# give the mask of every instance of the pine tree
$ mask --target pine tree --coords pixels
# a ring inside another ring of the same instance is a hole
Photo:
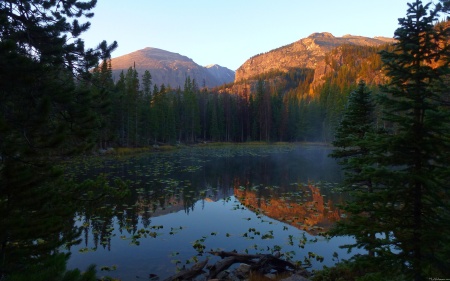
[[[185,81],[184,89],[183,93],[184,117],[182,120],[186,136],[186,140],[191,141],[189,142],[194,142],[197,136],[200,131],[200,112],[196,94],[197,87],[194,79],[192,82],[190,77],[187,77]]]
[[[146,97],[151,97],[151,93],[152,77],[149,71],[147,70],[146,69],[144,73],[142,76],[142,92],[145,98]]]
[[[445,84],[445,79],[449,74],[450,49],[448,43],[450,29],[441,25],[436,25],[442,8],[440,4],[431,9],[431,3],[424,5],[418,0],[408,5],[407,17],[399,20],[400,27],[394,34],[398,41],[394,46],[394,52],[381,52],[387,74],[392,80],[384,89],[387,94],[381,97],[380,102],[384,109],[384,119],[393,125],[393,131],[379,140],[377,146],[386,150],[377,149],[378,162],[387,169],[379,169],[373,173],[379,177],[377,184],[386,187],[391,205],[390,211],[395,228],[391,228],[395,237],[389,242],[400,250],[398,255],[407,265],[405,272],[416,280],[423,280],[427,277],[437,275],[448,276],[450,272],[445,265],[449,263],[449,253],[442,250],[450,243],[449,228],[442,228],[443,225],[450,225],[449,166],[447,161],[450,148],[450,112],[445,107],[445,96],[449,86]]]
[[[220,133],[218,117],[218,112],[217,107],[218,107],[217,103],[218,101],[217,94],[214,94],[209,100],[208,102],[209,116],[210,117],[209,136],[212,141],[219,141],[220,139]]]
[[[135,147],[139,145],[139,132],[138,128],[139,120],[139,115],[138,106],[141,100],[141,95],[138,72],[134,67],[129,67],[125,76],[125,87],[126,95],[125,99],[127,108],[126,107],[127,115],[127,122],[126,122],[128,130],[127,133],[127,146],[133,146]]]
[[[138,105],[140,114],[139,113],[140,118],[139,127],[139,132],[138,132],[141,137],[143,144],[148,145],[150,144],[151,135],[152,127],[151,122],[152,122],[150,106],[152,98],[152,90],[151,92],[152,78],[150,73],[147,69],[142,76],[142,90],[141,88],[142,95],[140,104]]]
[[[202,91],[198,93],[199,108],[200,114],[200,120],[201,136],[204,141],[207,139],[208,123],[207,113],[208,109],[207,107],[208,103],[208,98],[210,94],[205,86],[203,85]],[[205,83],[205,80],[203,80],[203,83]]]
[[[258,119],[259,113],[258,109],[259,105],[259,99],[253,94],[251,94],[249,98],[249,111],[250,121],[249,119],[250,127],[250,139],[254,141],[256,140],[260,140],[259,135],[260,137],[259,131],[260,131]]]
[[[104,149],[110,146],[114,135],[113,124],[114,124],[112,112],[114,102],[116,97],[114,95],[114,84],[112,76],[111,58],[104,58],[101,65],[95,67],[93,71],[93,76],[91,80],[92,82],[88,86],[90,89],[94,104],[95,116],[98,129],[96,131],[97,144],[100,149]]]
[[[355,261],[365,261],[365,271],[389,268],[389,272],[398,278],[401,273],[406,280],[425,280],[431,276],[438,278],[448,276],[450,229],[442,226],[450,225],[450,197],[449,178],[450,172],[448,163],[450,147],[450,114],[445,99],[448,86],[445,79],[449,74],[449,29],[441,25],[436,25],[442,7],[439,3],[431,9],[431,3],[423,6],[422,1],[417,0],[410,4],[405,18],[399,20],[400,27],[395,32],[396,42],[392,51],[382,51],[381,54],[385,69],[390,81],[383,89],[385,94],[377,96],[377,102],[383,107],[383,120],[388,126],[385,133],[370,135],[359,140],[355,137],[346,137],[346,129],[342,128],[336,144],[344,148],[350,145],[350,149],[335,151],[335,157],[350,157],[343,163],[352,169],[352,173],[345,184],[354,186],[357,199],[346,208],[350,219],[339,224],[341,234],[355,235],[356,243],[347,247],[357,246],[367,248],[369,255],[357,256]],[[381,278],[394,278],[379,271],[376,275]]]
[[[256,102],[258,105],[258,119],[260,131],[259,140],[270,141],[270,133],[272,125],[272,117],[270,99],[270,93],[266,89],[264,81],[260,79],[257,84],[256,93]]]
[[[98,100],[89,89],[91,75],[90,70],[95,67],[100,59],[108,58],[116,43],[109,46],[104,41],[95,49],[84,50],[84,42],[78,37],[89,28],[89,23],[79,23],[78,18],[94,16],[90,11],[95,5],[97,1],[29,1],[7,0],[0,2],[0,193],[0,275],[7,273],[12,275],[20,271],[24,274],[40,266],[46,266],[46,261],[54,255],[67,239],[74,239],[78,233],[72,221],[74,209],[68,198],[73,195],[74,188],[61,178],[61,171],[53,165],[59,157],[87,150],[95,144],[96,119]]]
[[[343,118],[336,131],[335,138],[332,144],[336,148],[331,155],[334,158],[339,158],[345,166],[350,166],[349,159],[360,156],[364,156],[368,154],[369,150],[364,142],[364,139],[368,133],[374,132],[375,124],[375,120],[374,111],[375,105],[371,97],[371,93],[366,90],[366,86],[364,81],[360,81],[357,90],[352,92],[349,96],[347,106]]]
[[[350,93],[343,118],[336,130],[335,139],[333,142],[334,149],[330,156],[339,159],[339,163],[343,166],[345,173],[344,187],[352,196],[351,201],[346,202],[342,209],[350,214],[349,219],[338,222],[331,233],[333,235],[344,235],[350,233],[355,236],[356,242],[352,245],[347,245],[348,248],[357,247],[363,247],[367,250],[370,257],[374,256],[376,251],[375,240],[376,231],[371,226],[377,222],[377,215],[371,207],[371,199],[373,195],[372,180],[365,172],[367,159],[370,157],[371,147],[370,139],[376,132],[376,127],[374,111],[375,105],[370,92],[366,90],[366,85],[364,81],[360,81],[358,85],[358,89]]]
[[[292,95],[292,92],[286,96],[285,101],[286,106],[287,110],[286,115],[286,119],[287,127],[286,132],[288,141],[297,141],[300,139],[297,134],[297,129],[298,125],[296,124],[300,123],[300,110],[299,103],[298,99],[296,95]]]
[[[283,110],[282,94],[276,92],[272,94],[270,103],[271,105],[271,114],[272,112],[271,120],[273,129],[271,131],[271,139],[274,140],[278,141],[282,141],[283,134],[282,129],[283,128],[282,123]]]
[[[119,75],[119,79],[116,83],[115,88],[116,99],[115,108],[116,120],[118,120],[118,126],[117,130],[119,139],[119,146],[127,146],[127,137],[129,129],[127,125],[127,118],[128,112],[127,114],[128,95],[126,94],[125,75],[123,69]]]

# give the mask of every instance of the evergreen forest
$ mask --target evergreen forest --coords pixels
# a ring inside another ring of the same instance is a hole
[[[167,85],[153,85],[150,72],[139,73],[131,66],[126,72],[122,71],[118,77],[112,77],[112,67],[109,58],[103,61],[92,71],[92,80],[88,86],[95,96],[101,96],[96,121],[100,129],[97,133],[97,145],[101,150],[110,147],[139,147],[157,144],[164,144],[208,142],[241,142],[254,141],[277,142],[329,142],[333,140],[336,127],[342,117],[349,93],[357,87],[358,80],[364,79],[369,87],[374,91],[379,91],[380,80],[385,79],[379,75],[382,65],[379,52],[390,46],[372,47],[342,45],[328,55],[327,59],[334,70],[326,75],[321,84],[313,89],[314,69],[293,69],[288,72],[273,72],[267,73],[238,83],[249,85],[250,90],[243,93],[230,92],[231,84],[212,89],[201,88],[196,80],[187,77],[183,88],[174,89]],[[334,58],[338,52],[343,58]]]

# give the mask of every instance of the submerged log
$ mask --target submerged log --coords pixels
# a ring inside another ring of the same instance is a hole
[[[190,280],[203,273],[203,269],[206,265],[208,262],[207,258],[206,260],[201,262],[197,263],[189,269],[184,270],[164,280],[165,281],[187,280]]]
[[[222,260],[213,265],[209,268],[210,272],[208,278],[209,279],[213,279],[217,277],[220,273],[226,270],[231,266],[236,263],[244,263],[249,264],[251,265],[256,263],[256,262],[252,260],[260,257],[257,255],[252,255],[238,254],[234,252],[226,252],[220,251],[222,252],[208,252],[214,255],[221,256]]]
[[[209,274],[208,279],[213,279],[217,277],[217,275],[226,270],[232,265],[237,262],[235,258],[236,257],[226,257],[210,267],[209,269],[210,273]]]

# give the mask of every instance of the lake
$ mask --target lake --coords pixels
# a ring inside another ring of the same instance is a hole
[[[351,241],[349,237],[328,238],[321,234],[343,216],[336,205],[344,202],[346,196],[339,191],[338,184],[342,179],[342,172],[334,160],[327,157],[330,152],[329,147],[309,145],[255,145],[237,144],[235,145],[186,147],[172,151],[143,153],[138,155],[121,157],[104,156],[77,163],[70,172],[81,179],[92,178],[104,173],[111,181],[118,179],[128,181],[131,191],[130,195],[121,200],[103,200],[101,204],[95,203],[77,213],[76,221],[82,232],[80,244],[70,247],[71,257],[67,267],[84,269],[90,264],[95,263],[101,274],[126,280],[148,279],[151,273],[163,279],[176,273],[177,268],[188,267],[209,257],[211,263],[217,259],[207,252],[213,250],[237,251],[243,253],[266,253],[281,252],[284,258],[293,261],[310,262],[314,270],[336,263],[332,256],[336,251],[341,259],[350,256],[338,246]]]

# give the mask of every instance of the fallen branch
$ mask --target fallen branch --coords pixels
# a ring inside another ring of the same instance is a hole
[[[210,273],[209,278],[212,279],[216,277],[219,273],[227,269],[235,263],[245,263],[251,265],[250,270],[258,272],[262,274],[268,273],[275,270],[279,273],[288,271],[292,272],[298,268],[290,262],[280,259],[270,254],[260,254],[256,255],[246,254],[241,254],[234,252],[225,252],[223,251],[217,252],[212,251],[208,253],[219,256],[224,260],[218,262],[210,268]]]
[[[218,261],[214,264],[208,267],[209,272],[208,279],[215,279],[222,272],[226,270],[235,263],[244,263],[250,265],[250,272],[256,272],[262,275],[275,272],[280,273],[288,272],[291,274],[295,274],[304,276],[308,276],[308,274],[304,268],[299,268],[289,261],[283,260],[276,256],[269,254],[241,254],[236,252],[214,251],[210,251],[209,254],[221,257],[223,259]],[[164,280],[165,281],[187,280],[192,279],[204,272],[203,269],[209,260],[205,260],[196,264],[192,267]]]

